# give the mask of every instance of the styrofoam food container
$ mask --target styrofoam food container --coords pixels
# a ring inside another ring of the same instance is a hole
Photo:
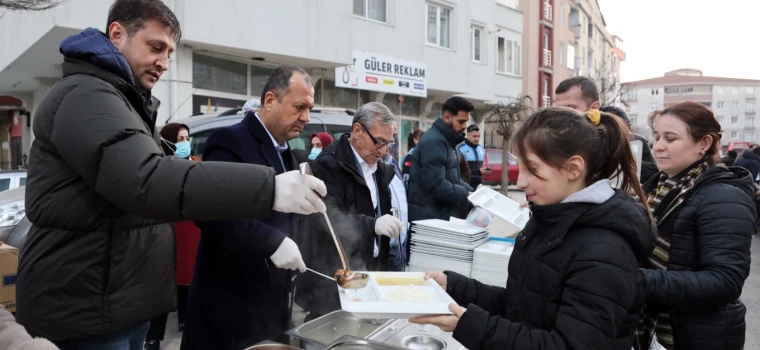
[[[530,211],[527,207],[521,209],[519,203],[500,193],[486,186],[480,186],[477,190],[467,198],[473,205],[478,206],[486,210],[513,225],[521,231],[530,219]]]
[[[376,278],[423,278],[426,273],[420,272],[363,272],[370,275],[370,281],[365,288],[358,290],[345,290],[338,286],[338,290],[342,309],[351,313],[354,317],[362,319],[407,319],[419,316],[429,315],[450,314],[449,305],[455,301],[432,279],[427,280],[424,286],[416,286],[431,298],[431,302],[389,302],[384,299],[392,290],[400,288],[408,288],[408,286],[378,286]],[[357,297],[362,300],[356,302]]]

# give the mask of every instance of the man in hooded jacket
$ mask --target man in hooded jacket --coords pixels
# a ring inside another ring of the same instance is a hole
[[[215,220],[269,217],[273,211],[307,214],[326,210],[319,196],[327,194],[324,184],[317,179],[294,171],[275,176],[274,169],[257,165],[214,162],[195,162],[164,156],[156,126],[156,113],[160,102],[151,95],[151,90],[168,66],[168,59],[181,35],[180,25],[171,10],[159,0],[116,0],[110,9],[106,34],[91,27],[62,41],[60,50],[64,57],[63,78],[48,91],[35,113],[33,128],[35,137],[30,155],[26,193],[26,212],[32,226],[20,257],[17,287],[17,319],[32,336],[48,338],[64,349],[142,349],[150,318],[175,310],[175,241],[171,222],[186,220]],[[293,240],[285,239],[271,260],[280,268],[304,268],[300,253]]]

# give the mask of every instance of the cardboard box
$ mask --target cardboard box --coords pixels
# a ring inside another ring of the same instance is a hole
[[[6,309],[11,312],[16,312],[16,285],[18,265],[18,249],[3,243],[0,247],[0,304]]]

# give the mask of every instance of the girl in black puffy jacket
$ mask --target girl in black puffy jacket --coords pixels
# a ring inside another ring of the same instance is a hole
[[[637,334],[639,349],[647,349],[653,337],[666,349],[743,349],[745,339],[745,307],[739,299],[745,279],[749,276],[751,235],[754,231],[755,219],[753,176],[744,168],[718,165],[721,126],[709,109],[699,103],[685,102],[651,114],[649,121],[656,139],[652,150],[661,173],[651,179],[645,186],[647,201],[656,220],[659,233],[655,248],[641,272],[646,305]]]
[[[490,286],[452,272],[428,272],[426,277],[435,279],[457,303],[450,306],[453,315],[422,317],[410,320],[416,323],[432,323],[447,331],[453,331],[454,338],[469,349],[611,349],[630,350],[642,300],[637,292],[640,275],[639,268],[651,250],[654,225],[644,205],[640,204],[627,193],[643,194],[636,175],[635,161],[629,142],[629,131],[618,117],[594,110],[584,114],[567,108],[546,108],[535,113],[514,133],[513,144],[520,166],[518,185],[524,191],[531,206],[532,217],[517,239],[508,267],[507,288]],[[622,171],[622,189],[613,189],[610,179]]]

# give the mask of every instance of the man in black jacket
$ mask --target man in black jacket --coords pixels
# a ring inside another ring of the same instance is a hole
[[[446,221],[451,217],[461,217],[460,208],[462,203],[466,203],[468,194],[474,189],[462,180],[460,172],[460,160],[456,146],[465,140],[463,134],[474,107],[467,99],[456,96],[447,100],[443,106],[443,116],[435,121],[432,127],[424,133],[414,150],[409,182],[409,221],[439,218]]]
[[[359,107],[353,119],[352,133],[344,135],[334,142],[317,157],[312,166],[314,175],[325,182],[328,192],[325,201],[331,222],[345,251],[351,270],[392,271],[393,264],[389,256],[390,238],[398,237],[403,227],[401,221],[390,215],[391,205],[390,183],[395,173],[393,166],[380,161],[384,150],[392,144],[396,118],[386,106],[376,102],[372,102]],[[342,265],[329,232],[325,227],[322,215],[312,215],[302,231],[307,235],[304,239],[309,248],[304,253],[307,266],[331,277]],[[307,321],[341,308],[335,283],[311,273],[297,277],[297,302],[310,313]]]
[[[35,114],[33,128],[35,137],[30,155],[26,193],[27,216],[32,224],[19,264],[17,319],[33,336],[47,338],[63,349],[142,349],[150,318],[175,310],[175,240],[171,222],[186,220],[216,220],[270,217],[272,210],[307,214],[326,210],[318,194],[326,194],[324,184],[316,178],[301,175],[295,171],[276,176],[273,169],[258,165],[215,162],[196,162],[164,156],[155,123],[159,101],[151,96],[151,90],[168,66],[169,57],[181,35],[180,26],[174,14],[159,0],[117,0],[110,9],[106,34],[92,27],[61,42],[63,79],[55,84],[42,100]],[[291,250],[280,266],[293,269],[302,264],[299,251]]]
[[[626,114],[623,110],[616,107],[609,106],[601,107],[598,89],[593,80],[587,77],[580,76],[566,79],[559,84],[555,91],[555,105],[570,108],[583,112],[593,109],[597,109],[618,116],[631,128],[631,126]],[[651,149],[646,138],[640,135],[633,133],[634,140],[638,140],[643,143],[642,164],[640,179],[642,184],[648,181],[653,176],[660,172],[652,155]]]

